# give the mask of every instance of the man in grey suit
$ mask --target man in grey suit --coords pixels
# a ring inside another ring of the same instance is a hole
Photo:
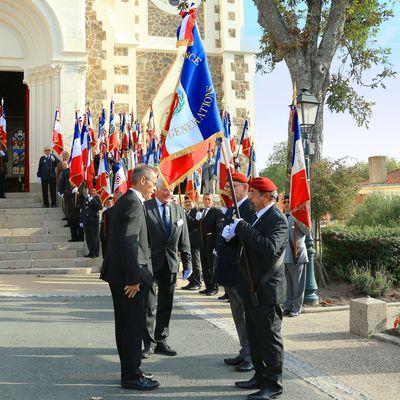
[[[147,390],[156,389],[160,383],[152,378],[152,375],[146,374],[140,369],[141,361],[141,349],[145,325],[145,313],[144,294],[146,287],[151,286],[153,281],[144,206],[144,200],[150,198],[154,191],[157,177],[155,171],[147,165],[138,165],[132,173],[132,188],[117,201],[112,214],[109,235],[103,263],[100,278],[109,283],[113,301],[115,321],[115,331],[116,341],[121,367],[121,387],[128,389]]]
[[[284,310],[283,314],[287,316],[294,317],[298,316],[301,312],[301,308],[303,303],[306,280],[305,265],[308,261],[308,256],[305,241],[307,233],[300,225],[296,223],[294,219],[289,212],[289,204],[290,202],[289,195],[286,194],[284,198],[284,211],[288,220],[289,232],[289,240],[287,244],[284,261],[285,263],[285,273],[287,285],[287,293],[286,300],[284,304]]]
[[[154,278],[154,284],[150,289],[148,295],[146,330],[144,340],[143,358],[148,358],[153,352],[174,357],[178,353],[167,344],[167,339],[169,335],[169,324],[172,311],[174,291],[180,262],[179,251],[183,265],[183,278],[188,279],[192,273],[191,252],[188,229],[185,212],[183,208],[172,202],[172,192],[166,188],[161,178],[158,179],[155,198],[145,202],[147,223],[151,247],[151,255]],[[158,286],[158,291],[156,296],[156,286]]]

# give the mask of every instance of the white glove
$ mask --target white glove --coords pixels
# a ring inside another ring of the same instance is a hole
[[[202,218],[202,212],[198,211],[197,212],[195,217],[197,221],[200,221]]]
[[[79,223],[79,225],[82,229],[84,225],[83,223]]]
[[[230,241],[235,235],[234,230],[232,230],[232,225],[234,224],[229,225],[225,226],[222,232],[222,236],[226,241]]]
[[[72,193],[77,193],[78,191],[78,187],[74,187],[72,191]]]
[[[215,256],[217,256],[217,252],[216,249],[213,249],[212,255],[213,254]]]
[[[225,215],[227,211],[227,208],[225,207],[221,207],[221,212]]]
[[[2,150],[0,150],[0,155],[3,156],[5,155],[5,152]]]
[[[90,194],[88,197],[88,201],[90,202],[93,198]]]
[[[240,218],[235,218],[233,223],[230,225],[232,228],[233,232],[235,232],[235,230],[239,222],[243,220]]]
[[[40,184],[42,181],[40,177],[38,177],[38,180]]]

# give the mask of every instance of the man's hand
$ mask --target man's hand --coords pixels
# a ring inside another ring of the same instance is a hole
[[[129,298],[133,298],[136,294],[136,293],[140,291],[140,284],[135,284],[137,285],[128,285],[124,287],[125,296],[126,294],[128,297]]]
[[[182,279],[187,280],[192,274],[192,270],[186,269],[188,270],[184,270],[183,272]]]
[[[223,230],[221,235],[228,243],[235,235],[234,230],[232,230],[232,224],[230,225],[226,225]]]
[[[202,212],[198,211],[197,210],[196,215],[195,217],[197,221],[200,221],[202,218]]]

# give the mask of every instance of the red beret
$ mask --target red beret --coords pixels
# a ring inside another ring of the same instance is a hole
[[[233,174],[232,172],[232,177],[233,181],[244,183],[248,183],[248,179],[244,174],[236,172],[234,172]]]
[[[269,179],[264,177],[259,177],[252,179],[249,184],[252,188],[259,190],[261,192],[271,192],[277,190],[277,188],[275,184]]]

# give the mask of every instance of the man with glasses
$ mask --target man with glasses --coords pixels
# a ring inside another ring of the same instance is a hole
[[[38,166],[37,176],[40,180],[42,188],[42,192],[43,200],[44,207],[49,208],[48,192],[50,187],[51,203],[51,207],[56,207],[56,167],[60,160],[53,154],[51,154],[51,150],[49,146],[44,147],[44,155],[40,158]]]

